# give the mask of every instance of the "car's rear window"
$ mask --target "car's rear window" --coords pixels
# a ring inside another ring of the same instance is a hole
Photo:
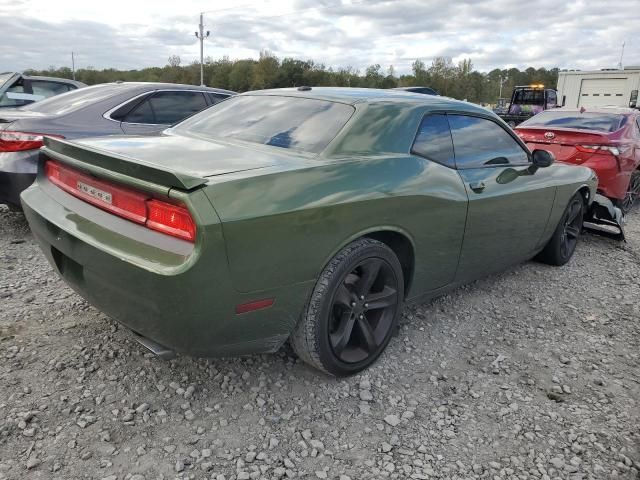
[[[517,104],[540,105],[544,105],[544,90],[538,89],[525,88],[523,89],[519,89],[515,91],[515,95],[513,103]]]
[[[626,116],[620,114],[593,112],[573,112],[551,111],[546,111],[538,114],[520,125],[522,127],[537,126],[553,128],[564,128],[584,130],[592,130],[604,132],[613,132],[621,128],[626,122]]]
[[[312,153],[319,153],[329,144],[346,123],[354,111],[353,107],[346,104],[307,98],[259,95],[233,97],[210,108],[186,120],[175,127],[176,131],[199,134],[212,138],[231,138],[248,142],[268,145]]]
[[[46,114],[58,115],[74,111],[85,106],[110,97],[118,92],[118,88],[113,85],[106,84],[104,85],[98,85],[84,88],[57,95],[41,101],[23,107],[22,109],[40,112]]]

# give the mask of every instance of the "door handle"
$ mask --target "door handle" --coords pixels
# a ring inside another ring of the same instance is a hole
[[[480,181],[476,182],[472,182],[468,185],[473,191],[477,193],[481,193],[485,188],[486,186],[484,182],[483,181]]]

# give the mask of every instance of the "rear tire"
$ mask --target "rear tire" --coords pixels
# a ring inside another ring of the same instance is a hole
[[[384,243],[372,239],[362,238],[349,244],[333,257],[320,275],[302,317],[290,337],[290,344],[300,359],[312,366],[334,376],[347,376],[357,373],[374,363],[386,347],[398,324],[404,297],[404,284],[402,268],[394,252]]]
[[[585,209],[584,200],[581,194],[577,193],[572,197],[555,230],[553,235],[545,247],[538,255],[536,259],[547,264],[557,266],[561,266],[567,263],[573,255],[581,233],[582,232],[584,212]]]

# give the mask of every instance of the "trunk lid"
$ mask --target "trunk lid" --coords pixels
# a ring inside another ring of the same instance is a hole
[[[552,152],[557,160],[570,163],[578,164],[583,163],[591,157],[594,153],[580,152],[576,149],[576,145],[608,145],[612,144],[610,137],[605,133],[596,131],[572,129],[537,127],[517,127],[516,132],[527,145],[530,150],[543,149]]]
[[[164,134],[149,136],[113,136],[76,140],[72,142],[59,139],[46,138],[43,154],[71,164],[85,163],[158,184],[187,190],[195,188],[207,182],[207,177],[211,177],[250,170],[260,169],[292,161],[292,153],[278,151],[285,149],[269,148],[252,148],[248,146],[179,135]]]
[[[27,110],[23,110],[18,108],[7,108],[5,109],[0,109],[0,128],[6,125],[15,121],[22,120],[40,119],[48,116],[39,112]]]

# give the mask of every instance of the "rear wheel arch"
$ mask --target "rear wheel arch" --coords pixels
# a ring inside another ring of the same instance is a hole
[[[404,280],[404,292],[406,298],[412,283],[413,275],[415,268],[415,252],[413,244],[409,237],[397,231],[389,230],[383,230],[366,234],[364,237],[377,240],[387,245],[394,253],[398,259],[402,267]]]
[[[337,253],[356,240],[363,238],[369,238],[377,240],[388,246],[394,253],[398,259],[402,267],[404,279],[404,295],[407,299],[409,290],[412,284],[413,274],[415,270],[415,244],[412,238],[406,230],[393,226],[378,226],[354,234],[344,240],[333,249],[322,264],[318,273],[319,276],[320,273]]]

